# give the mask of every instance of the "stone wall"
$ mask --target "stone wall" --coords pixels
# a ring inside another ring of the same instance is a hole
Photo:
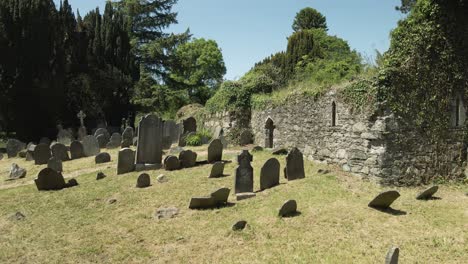
[[[239,110],[237,111],[226,111],[217,113],[209,114],[205,117],[204,124],[205,128],[210,129],[208,130],[215,131],[219,127],[223,129],[224,135],[229,135],[229,134],[238,132],[246,129],[250,129],[250,120],[251,114],[249,110]]]

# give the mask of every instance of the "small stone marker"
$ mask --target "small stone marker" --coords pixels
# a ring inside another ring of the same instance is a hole
[[[70,160],[68,153],[67,147],[63,144],[61,143],[57,143],[51,146],[51,148],[52,156],[62,161],[66,161]]]
[[[259,152],[264,150],[263,147],[259,146],[255,146],[252,150],[252,152]]]
[[[223,145],[220,139],[214,139],[210,144],[208,148],[208,162],[211,163],[215,162],[222,161],[223,147]]]
[[[134,160],[135,162],[135,151],[132,150],[128,148],[125,148],[120,150],[118,155],[117,172],[118,175],[134,171],[135,167]]]
[[[167,177],[163,174],[162,174],[157,177],[157,181],[160,183],[165,183],[169,181]]]
[[[283,148],[279,147],[281,148],[276,148],[272,150],[272,154],[275,155],[287,155],[288,153],[287,149]]]
[[[293,148],[290,152],[286,158],[286,166],[284,170],[285,174],[285,176],[288,180],[289,181],[305,178],[303,155],[297,148]]]
[[[219,207],[224,205],[227,204],[228,196],[229,198],[230,189],[226,188],[222,188],[214,192],[208,197],[192,197],[190,201],[189,208],[192,209],[209,209]]]
[[[112,149],[117,148],[121,145],[122,141],[122,136],[118,133],[113,133],[111,137],[109,142],[107,143],[106,148],[108,149]]]
[[[70,146],[70,150],[71,158],[72,160],[81,158],[85,157],[83,146],[80,141],[73,141]]]
[[[165,170],[170,171],[177,170],[181,168],[180,162],[178,158],[174,156],[167,156],[164,160],[164,166]]]
[[[99,172],[96,177],[96,180],[100,180],[106,178],[107,177],[103,172]]]
[[[145,173],[143,173],[138,177],[136,187],[139,188],[145,188],[150,186],[151,184],[151,180],[149,175]]]
[[[254,186],[253,177],[253,169],[250,163],[253,159],[252,155],[247,150],[243,150],[241,154],[237,158],[239,166],[236,168],[235,183],[235,193],[249,193],[253,192],[253,184]]]
[[[18,140],[14,139],[9,139],[6,144],[6,150],[8,158],[13,158],[17,156],[20,151],[26,148],[26,144]]]
[[[251,132],[248,130],[244,130],[240,135],[240,145],[243,146],[250,144],[253,142],[252,137],[253,137]]]
[[[164,219],[168,219],[173,218],[178,215],[179,211],[179,209],[174,207],[169,207],[171,208],[161,208],[157,209],[155,216],[155,218],[159,220]]]
[[[224,174],[224,166],[225,166],[224,162],[220,161],[213,164],[209,178],[218,178],[223,176]]]
[[[94,136],[89,135],[84,137],[82,142],[83,146],[83,150],[86,157],[89,157],[94,156],[100,153],[100,149],[99,144],[97,140]]]
[[[37,145],[34,151],[34,157],[36,166],[37,165],[42,165],[47,164],[52,155],[51,156],[51,151],[49,145],[47,144],[42,143],[38,145]]]
[[[389,191],[381,193],[374,198],[368,205],[370,207],[378,209],[388,209],[391,205],[400,195],[397,191]]]
[[[73,178],[69,180],[65,186],[67,188],[68,188],[72,187],[77,186],[79,185],[76,179]]]
[[[190,150],[185,150],[181,152],[180,151],[179,158],[181,165],[182,168],[188,168],[193,167],[196,165],[197,153],[194,152]]]
[[[101,153],[95,156],[95,162],[96,164],[100,164],[107,163],[111,161],[111,157],[109,153],[104,152],[102,153]]]
[[[8,218],[11,220],[16,221],[20,221],[25,219],[26,217],[23,213],[19,212],[17,212],[15,213]]]
[[[275,158],[271,158],[265,163],[261,169],[260,178],[260,189],[263,190],[279,185],[280,171],[280,165],[279,161]]]
[[[246,225],[247,225],[247,221],[243,220],[239,220],[241,221],[237,221],[232,227],[232,230],[235,231],[240,231],[244,229],[245,229]]]
[[[45,168],[39,172],[38,177],[34,180],[37,188],[39,191],[48,190],[58,190],[62,189],[66,187],[66,184],[62,174],[54,170],[49,168]]]
[[[432,198],[434,194],[438,191],[438,186],[433,186],[429,188],[420,193],[416,198],[416,199],[421,200],[427,200]]]
[[[106,147],[109,142],[109,137],[108,139],[105,135],[101,134],[96,137],[99,147],[100,148],[106,148]]]
[[[279,211],[279,216],[282,217],[287,217],[295,215],[297,212],[297,204],[295,200],[287,200],[282,206]]]
[[[237,201],[239,201],[248,199],[256,197],[256,194],[252,192],[248,192],[246,193],[237,193],[236,196]]]
[[[34,144],[28,144],[27,148],[26,157],[25,156],[27,162],[28,161],[33,161],[34,159],[34,154],[35,148],[38,146]]]
[[[390,248],[386,256],[385,260],[385,264],[398,264],[399,258],[399,248],[397,247],[393,247],[391,248]]]
[[[16,180],[25,177],[27,173],[26,169],[22,168],[19,167],[16,163],[12,163],[9,174],[9,180]]]
[[[58,172],[62,172],[63,170],[63,165],[61,160],[56,158],[57,157],[51,157],[48,162],[48,163],[47,167],[54,170]]]

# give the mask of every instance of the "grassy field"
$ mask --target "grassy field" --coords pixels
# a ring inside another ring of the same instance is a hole
[[[80,186],[53,192],[38,192],[31,181],[42,167],[17,159],[0,161],[0,263],[383,263],[388,247],[400,246],[400,263],[465,263],[468,258],[468,207],[467,186],[446,185],[441,187],[437,195],[441,200],[419,201],[413,199],[422,188],[397,188],[402,195],[392,207],[407,214],[393,215],[368,208],[367,203],[378,193],[387,189],[324,165],[306,162],[306,179],[290,182],[282,178],[280,186],[258,193],[256,198],[237,202],[231,190],[230,202],[235,205],[219,209],[198,211],[188,209],[189,197],[205,195],[220,187],[233,187],[235,162],[227,165],[225,170],[230,176],[218,179],[208,179],[210,165],[172,172],[150,171],[153,186],[145,189],[135,189],[138,172],[116,176],[116,150],[110,152],[113,162],[96,167],[93,157],[64,163],[64,177],[76,177]],[[296,199],[301,214],[292,218],[281,219],[277,217],[277,210],[286,199]],[[5,182],[6,172],[13,161],[28,169],[28,176],[16,182]],[[173,219],[157,220],[153,217],[158,207],[179,207],[180,214]],[[254,153],[255,189],[259,189],[259,172],[262,165],[272,155],[267,152]],[[242,232],[231,231],[231,226],[238,220],[246,220],[249,226]],[[27,217],[23,220],[13,220],[9,217],[19,210]],[[234,160],[239,149],[231,149],[223,158]],[[156,176],[164,173],[170,180],[166,183],[157,183]],[[199,160],[206,159],[206,147],[193,148],[200,153]],[[95,180],[97,171],[102,171],[109,177],[100,181]],[[321,168],[330,169],[331,173],[324,175],[316,172]],[[114,197],[118,202],[110,204],[106,201]],[[285,157],[279,157],[283,168]]]

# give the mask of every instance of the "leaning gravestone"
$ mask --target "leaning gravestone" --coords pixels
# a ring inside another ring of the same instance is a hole
[[[83,147],[83,151],[86,157],[89,157],[94,156],[100,153],[100,149],[99,144],[97,140],[94,136],[88,135],[83,138],[83,143],[82,141]]]
[[[217,126],[214,131],[213,136],[214,139],[219,139],[223,134],[223,129],[221,127]]]
[[[121,144],[122,140],[122,136],[118,133],[113,133],[110,139],[109,143],[107,143],[106,148],[111,149],[118,148]]]
[[[72,161],[73,159],[77,159],[85,157],[84,153],[84,149],[82,143],[78,141],[73,141],[70,146],[70,152]]]
[[[249,193],[253,192],[253,169],[250,163],[254,160],[252,156],[247,150],[243,150],[241,154],[237,158],[239,166],[236,168],[235,183],[235,193]]]
[[[95,164],[100,164],[107,163],[111,161],[111,157],[109,153],[103,152],[104,153],[99,153],[99,154],[95,156]]]
[[[51,157],[53,158],[49,159],[47,167],[54,170],[58,172],[62,172],[63,171],[63,167],[62,160],[55,158],[57,157]]]
[[[230,189],[226,188],[221,188],[216,191],[212,192],[209,197],[192,197],[190,201],[189,208],[192,209],[209,209],[226,205],[229,197]]]
[[[271,158],[265,163],[261,169],[260,178],[260,189],[263,190],[279,185],[280,171],[280,165],[279,161],[275,158]]]
[[[52,146],[51,147],[52,156],[62,161],[66,161],[70,160],[68,153],[67,148],[64,144],[60,143],[57,143]]]
[[[54,170],[49,168],[45,168],[39,172],[38,177],[34,180],[37,188],[39,191],[46,190],[58,190],[62,189],[66,187],[66,184],[62,174]]]
[[[224,174],[224,166],[225,166],[224,162],[218,161],[220,162],[215,162],[212,167],[211,172],[209,178],[218,178],[223,176]]]
[[[26,144],[18,140],[14,139],[9,139],[6,144],[6,150],[8,158],[12,158],[17,156],[20,151],[26,148]]]
[[[381,193],[372,200],[368,205],[370,207],[378,209],[388,209],[391,205],[400,195],[397,191],[389,191]]]
[[[25,177],[27,172],[24,168],[20,168],[16,163],[13,163],[11,166],[9,174],[9,176],[8,180],[14,180],[18,179],[23,178]]]
[[[416,198],[416,199],[421,200],[427,200],[432,198],[434,194],[438,191],[438,186],[433,186],[429,188],[420,193]]]
[[[145,188],[150,186],[151,184],[150,176],[148,174],[144,173],[138,177],[136,187],[139,188]]]
[[[162,162],[162,128],[163,122],[159,117],[150,114],[142,118],[139,124],[138,131],[138,143],[136,155],[136,166],[147,167],[153,167],[159,165],[159,168]]]
[[[284,170],[285,174],[285,176],[288,180],[288,181],[305,178],[304,166],[303,155],[297,148],[293,148],[290,152],[286,158],[286,166]]]
[[[117,173],[118,175],[123,174],[134,171],[135,167],[134,165],[135,157],[135,151],[132,150],[128,148],[125,148],[120,150],[118,154]]]
[[[208,148],[208,162],[211,163],[215,162],[223,160],[222,159],[223,149],[223,145],[220,139],[214,139],[210,144]]]
[[[399,260],[399,248],[397,247],[393,247],[391,248],[390,248],[386,256],[385,263],[386,264],[398,264]]]
[[[174,156],[167,156],[164,160],[164,166],[165,170],[170,171],[176,170],[180,169],[180,162],[178,158]]]
[[[197,123],[195,118],[194,117],[190,117],[184,120],[183,121],[183,134],[186,134],[192,132],[197,132]]]
[[[253,137],[251,132],[248,130],[244,130],[240,135],[240,139],[239,139],[241,147],[252,143],[253,142],[252,137]]]
[[[47,144],[42,143],[38,145],[37,145],[34,151],[33,158],[34,156],[35,164],[38,165],[42,165],[47,164],[52,155],[51,156],[51,151],[49,145]]]
[[[109,142],[109,138],[106,137],[106,135],[101,134],[96,137],[99,147],[100,148],[106,148],[106,147]]]
[[[180,151],[179,157],[180,163],[182,168],[188,168],[193,167],[196,165],[197,153],[194,152],[190,150],[185,150],[181,152]]]
[[[297,213],[297,202],[294,200],[287,200],[282,206],[279,211],[279,214],[277,214],[281,217],[287,217],[292,216]]]

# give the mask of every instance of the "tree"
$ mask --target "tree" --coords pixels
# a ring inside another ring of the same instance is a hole
[[[303,30],[320,28],[326,30],[327,30],[326,18],[319,12],[315,9],[308,7],[301,10],[297,13],[293,23],[292,27],[295,32]]]
[[[405,14],[409,13],[414,6],[416,4],[417,0],[401,0],[401,6],[397,6],[396,9],[396,10],[400,11]]]

